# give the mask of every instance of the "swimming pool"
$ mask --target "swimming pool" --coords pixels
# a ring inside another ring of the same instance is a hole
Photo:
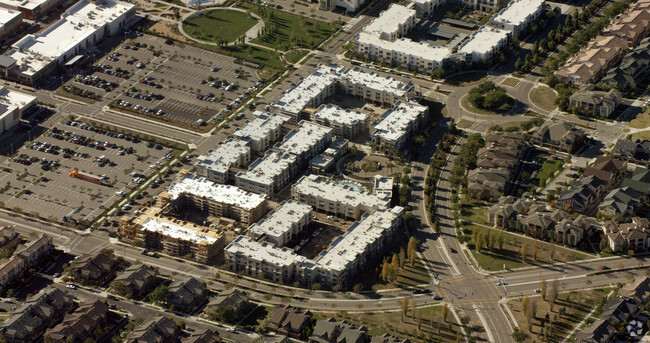
[[[356,191],[362,191],[362,189],[360,187],[350,183],[338,182],[337,185],[342,186],[348,186]]]

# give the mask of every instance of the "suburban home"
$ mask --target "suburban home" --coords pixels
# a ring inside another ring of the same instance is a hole
[[[190,313],[197,309],[197,307],[206,302],[209,296],[209,292],[207,289],[205,284],[192,277],[180,277],[175,279],[168,287],[169,293],[168,304],[172,310]]]
[[[638,87],[640,81],[644,80],[648,75],[648,71],[650,68],[650,36],[641,41],[639,45],[627,53],[619,65],[609,70],[602,80],[602,82],[623,92],[627,92]]]
[[[19,245],[16,250],[16,254],[25,260],[25,263],[28,268],[36,266],[43,260],[53,251],[54,247],[51,237],[43,234],[38,237],[38,238],[23,245]]]
[[[302,337],[305,329],[312,326],[312,313],[309,311],[305,311],[301,309],[290,306],[286,306],[281,308],[275,308],[271,314],[268,325],[269,330],[294,338],[299,339]]]
[[[155,268],[144,264],[137,265],[132,265],[116,277],[112,284],[114,285],[119,282],[123,284],[127,293],[136,297],[142,296],[148,293],[159,284],[160,280],[157,275]]]
[[[234,312],[234,321],[243,318],[251,309],[250,303],[246,293],[236,288],[232,288],[222,292],[217,296],[212,299],[207,306],[207,308],[214,309],[221,307],[231,307]]]
[[[606,190],[609,189],[620,181],[627,171],[627,162],[614,157],[604,156],[598,156],[592,166],[585,168],[582,176],[585,177],[593,175],[603,182]]]
[[[161,343],[169,343],[176,342],[182,331],[180,327],[172,319],[162,316],[143,323],[132,332],[127,335],[126,340],[127,343],[148,343],[152,342]]]
[[[499,198],[498,202],[490,207],[487,211],[487,222],[491,225],[497,228],[501,228],[511,230],[517,229],[517,215],[526,211],[530,204],[523,199],[512,196],[503,196]]]
[[[410,343],[410,340],[406,339],[402,339],[391,335],[387,333],[384,333],[386,334],[373,336],[369,343]]]
[[[592,236],[590,235],[599,230],[599,223],[593,218],[582,215],[578,215],[575,219],[564,218],[555,225],[555,230],[552,238],[554,242],[561,244],[575,247],[583,238]]]
[[[594,85],[589,84],[570,96],[570,106],[574,107],[578,114],[591,116],[606,117],[606,118],[610,116],[621,102],[622,96],[619,91],[612,89],[608,91],[600,91],[595,89]]]
[[[633,300],[636,304],[644,304],[650,302],[650,277],[646,276],[644,277],[640,277],[632,283],[627,283],[620,289],[619,294],[621,297]]]
[[[0,250],[12,250],[16,248],[20,241],[20,235],[15,231],[14,227],[8,226],[3,226],[0,230]]]
[[[629,162],[645,166],[650,166],[650,140],[644,140],[638,139],[632,140],[622,139],[618,139],[612,151],[612,155]]]
[[[572,153],[576,151],[580,147],[584,141],[585,137],[584,133],[580,130],[576,128],[574,124],[561,121],[544,125],[538,130],[534,132],[532,137],[533,142],[542,146]]]
[[[102,285],[115,276],[116,266],[113,260],[103,253],[97,253],[94,255],[85,255],[70,264],[71,274],[74,280],[81,283],[85,283],[95,285]]]
[[[556,210],[552,212],[544,211],[535,211],[531,209],[527,215],[522,216],[518,219],[520,230],[525,233],[525,234],[538,239],[548,239],[552,238],[552,232],[556,224],[569,215],[565,212],[560,210]]]
[[[484,198],[497,198],[503,195],[506,189],[506,186],[510,180],[510,173],[508,170],[500,169],[472,169],[468,174],[468,191],[470,195],[483,199]]]
[[[45,336],[53,343],[70,343],[83,342],[88,337],[92,337],[94,329],[102,329],[107,322],[109,309],[109,305],[105,302],[96,299],[96,301],[82,304],[73,312],[66,315],[61,323],[54,327],[47,330]]]
[[[27,301],[13,312],[13,316],[0,325],[0,329],[6,341],[20,343],[30,342],[35,339],[41,336],[50,325],[59,321],[74,305],[73,298],[57,288],[47,288],[35,296],[27,299]]]
[[[180,342],[184,343],[214,343],[223,342],[218,332],[207,329],[203,329],[205,330],[200,330],[192,332],[192,333],[189,337],[185,338]]]
[[[617,188],[609,192],[598,206],[598,210],[601,215],[607,217],[616,217],[614,216],[627,217],[632,216],[642,204],[641,199],[641,195],[635,190],[629,187],[620,187],[622,188]]]
[[[8,258],[0,260],[0,288],[4,288],[12,284],[16,280],[23,275],[26,269],[25,263],[23,259],[15,255]]]
[[[554,73],[560,80],[569,85],[576,86],[585,85],[591,83],[596,83],[606,72],[609,69],[617,63],[625,53],[628,47],[628,42],[623,38],[613,35],[608,36],[604,35],[598,35],[585,47],[567,61],[564,66]]]
[[[346,321],[338,321],[331,317],[326,320],[319,320],[317,321],[312,334],[307,341],[310,343],[364,343],[368,340],[367,329],[364,327],[358,328],[352,324]]]
[[[613,252],[627,252],[628,250],[632,250],[636,252],[642,252],[650,250],[650,225],[647,218],[635,217],[632,219],[632,223],[619,224],[613,221],[605,221],[602,225],[604,234],[607,236],[608,244],[610,248]]]
[[[559,198],[556,202],[557,208],[562,208],[569,212],[585,213],[595,206],[601,198],[605,190],[605,185],[600,179],[593,175],[587,176],[582,177],[572,182],[572,183],[568,189],[560,193]]]
[[[621,187],[628,187],[636,191],[640,196],[642,200],[647,199],[650,195],[650,169],[642,167],[637,167],[631,174],[624,178],[622,182]]]
[[[609,342],[613,337],[616,333],[616,329],[607,319],[600,318],[595,321],[592,325],[577,332],[575,342],[580,343],[598,343]]]

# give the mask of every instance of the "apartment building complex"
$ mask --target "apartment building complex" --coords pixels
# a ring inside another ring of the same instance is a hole
[[[354,188],[349,185],[339,184],[335,181],[316,175],[306,175],[299,179],[292,187],[291,193],[294,200],[310,205],[317,210],[327,213],[353,219],[358,220],[364,212],[373,212],[380,209],[385,209],[389,207],[391,199],[385,198],[381,198],[376,195]]]
[[[107,36],[116,34],[126,28],[130,20],[135,14],[135,5],[109,0],[90,1],[84,0],[75,4],[62,14],[61,19],[43,31],[35,34],[29,34],[15,43],[3,58],[3,62],[0,66],[0,71],[11,80],[34,86],[56,69],[71,61],[78,56],[82,55],[85,50]]]
[[[250,163],[251,155],[251,150],[248,142],[230,139],[219,143],[221,144],[215,149],[210,151],[205,155],[199,156],[195,165],[197,175],[218,183],[227,183],[233,176],[231,170],[232,167],[240,168],[244,167]]]
[[[502,9],[491,18],[490,23],[492,26],[506,30],[512,33],[512,38],[518,38],[520,35],[529,25],[540,17],[544,10],[545,0],[513,0],[508,5],[508,6]]]
[[[220,185],[209,181],[202,177],[198,178],[190,175],[182,178],[180,181],[173,182],[167,191],[170,201],[170,210],[177,213],[182,213],[184,208],[191,206],[215,217],[224,217],[236,220],[241,225],[248,226],[256,222],[265,214],[267,205],[265,194],[256,194],[247,192],[235,186],[229,185]],[[157,197],[162,198],[167,197],[163,192]]]
[[[283,128],[282,128],[283,124],[289,121],[289,117],[279,114],[271,114],[260,111],[255,111],[253,114],[253,119],[249,121],[246,121],[242,128],[238,128],[233,132],[233,136],[250,143],[250,148],[253,153],[260,154],[267,150],[271,145],[282,137]]]
[[[385,112],[379,120],[371,125],[371,141],[380,149],[388,150],[392,149],[403,150],[411,137],[420,130],[427,121],[428,117],[428,108],[413,102],[406,102],[398,101],[393,108]]]
[[[285,200],[280,205],[278,209],[270,212],[267,217],[252,225],[248,229],[248,235],[258,241],[262,240],[270,242],[279,248],[284,246],[302,232],[311,222],[313,217],[311,206],[299,203],[292,200]]]
[[[345,109],[333,104],[322,104],[310,115],[310,119],[319,124],[326,127],[330,127],[333,131],[334,135],[347,138],[353,138],[360,134],[365,128],[367,124],[368,114],[357,110]]]

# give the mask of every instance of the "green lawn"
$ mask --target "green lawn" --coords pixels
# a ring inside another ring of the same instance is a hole
[[[515,87],[519,84],[520,80],[515,78],[508,77],[500,84],[503,85],[508,86],[513,88]]]
[[[647,131],[643,131],[632,134],[632,137],[636,138],[645,139],[650,139],[650,130],[645,130]]]
[[[498,230],[471,224],[464,222],[462,225],[464,231],[469,232],[469,236],[472,236],[472,231],[479,230],[485,238],[488,232],[494,240],[494,245],[492,249],[487,248],[487,243],[480,253],[475,249],[474,243],[469,246],[472,248],[472,253],[482,268],[491,271],[498,271],[503,270],[505,264],[505,269],[510,269],[533,265],[545,264],[555,262],[572,261],[585,259],[590,257],[589,255],[570,249],[561,246],[539,241],[533,239]],[[527,258],[525,262],[521,259],[521,249],[524,243],[528,245],[527,254]],[[498,242],[498,236],[503,232],[504,243],[501,249],[499,249]],[[535,243],[537,247],[537,257],[533,256],[533,246]],[[551,260],[551,253],[554,255]]]
[[[432,282],[429,274],[419,258],[418,258],[413,266],[412,266],[405,262],[404,268],[398,272],[398,277],[395,285],[403,288],[414,287],[421,284],[426,284]]]
[[[563,164],[564,164],[562,160],[556,160],[546,159],[543,163],[536,177],[537,183],[538,186],[543,187],[552,179],[557,171],[562,169]]]
[[[469,72],[455,75],[445,79],[445,83],[451,84],[457,86],[469,86],[484,82],[487,77],[487,73],[480,71],[475,71],[473,72]]]
[[[650,127],[650,111],[644,111],[646,112],[639,113],[629,124],[630,127],[640,129],[644,129]]]
[[[487,208],[471,208],[467,206],[462,206],[460,216],[462,220],[468,221],[480,224],[485,224],[487,219]]]
[[[260,37],[253,40],[254,43],[264,45],[276,49],[285,51],[295,47],[307,47],[314,48],[326,39],[333,35],[337,29],[327,23],[321,21],[309,19],[305,17],[291,14],[282,11],[278,11],[268,7],[260,6],[250,3],[242,3],[241,7],[257,14],[264,19],[266,32]]]
[[[296,63],[302,59],[308,52],[309,54],[309,50],[294,50],[287,53],[286,53],[284,57],[287,62],[292,64]]]
[[[218,9],[205,11],[203,15],[192,15],[183,22],[183,30],[190,36],[200,40],[211,42],[217,42],[221,39],[225,39],[229,42],[235,41],[258,22],[248,13],[230,10]]]
[[[231,56],[241,58],[255,62],[271,67],[281,69],[285,69],[285,63],[282,61],[278,52],[273,51],[266,49],[248,45],[240,46],[233,46],[221,47],[205,44],[198,44],[196,45],[204,49]]]
[[[530,92],[530,98],[533,103],[540,108],[549,111],[553,111],[556,107],[555,100],[557,97],[556,93],[548,87],[537,87]]]
[[[512,108],[507,108],[505,105],[500,108],[495,110],[491,110],[479,108],[475,107],[469,100],[469,96],[465,95],[461,100],[461,105],[467,110],[474,113],[481,115],[489,115],[502,114],[508,112]],[[514,99],[510,98],[510,104],[514,104]]]

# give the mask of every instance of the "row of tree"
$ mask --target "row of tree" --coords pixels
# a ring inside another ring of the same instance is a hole
[[[403,269],[406,261],[412,266],[414,265],[417,257],[417,242],[414,237],[411,237],[406,248],[400,248],[399,255],[395,252],[391,258],[386,257],[382,265],[380,276],[384,282],[392,283],[396,282],[398,276],[399,270]]]
[[[481,134],[476,133],[468,136],[466,141],[461,148],[454,162],[449,180],[450,184],[454,189],[458,189],[460,186],[467,187],[467,173],[471,170],[476,168],[477,160],[477,153],[479,149],[485,146],[485,142]]]

